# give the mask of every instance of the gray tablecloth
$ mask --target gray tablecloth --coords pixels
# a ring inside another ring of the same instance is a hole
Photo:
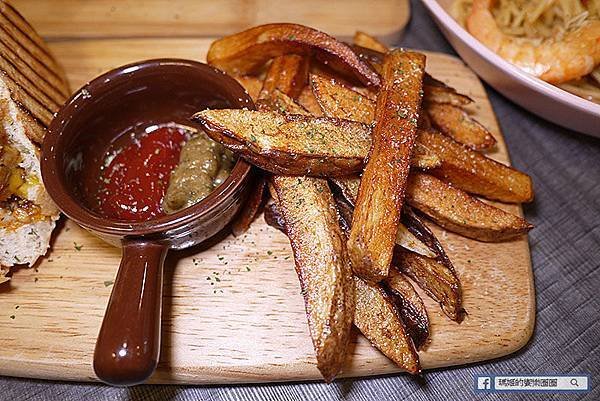
[[[501,359],[475,365],[426,372],[422,383],[403,375],[351,380],[339,380],[332,384],[310,383],[215,387],[165,386],[138,386],[127,390],[94,384],[79,384],[7,378],[0,378],[0,400],[93,400],[259,400],[266,399],[289,400],[386,400],[563,399],[600,400],[600,298],[597,294],[600,290],[600,141],[570,132],[538,118],[507,100],[490,88],[486,87],[506,138],[514,165],[533,176],[537,201],[525,208],[526,217],[536,226],[529,236],[532,254],[537,294],[537,320],[534,336],[527,346],[517,353]],[[474,376],[478,374],[542,374],[547,373],[578,373],[591,375],[592,392],[572,394],[547,393],[543,395],[521,394],[483,394],[474,392]],[[400,43],[405,46],[455,54],[439,32],[419,1],[412,1],[413,17]]]

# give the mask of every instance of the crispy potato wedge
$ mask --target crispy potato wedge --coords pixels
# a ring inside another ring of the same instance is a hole
[[[448,104],[460,107],[465,106],[473,102],[473,99],[463,94],[458,93],[455,89],[434,78],[430,75],[426,74],[424,81],[425,98],[427,102],[441,104]]]
[[[348,175],[361,170],[371,142],[371,130],[367,125],[356,122],[331,118],[290,115],[285,117],[277,113],[263,113],[255,111],[223,109],[202,111],[196,114],[193,119],[203,124],[211,137],[263,169],[277,173],[297,175],[334,176]],[[515,203],[528,202],[534,199],[531,178],[526,174],[484,156],[433,130],[419,130],[411,164],[418,167],[428,168],[429,173],[465,191],[496,200]]]
[[[314,116],[322,116],[323,114],[321,109],[313,93],[311,88],[307,85],[301,92],[296,102],[312,114]]]
[[[441,161],[441,166],[428,170],[428,173],[450,183],[457,188],[491,199],[511,203],[529,202],[533,200],[533,191],[531,178],[526,174],[482,155],[433,130],[420,130],[418,142],[432,153],[438,156]]]
[[[295,263],[305,302],[309,326],[317,360],[317,366],[327,382],[331,381],[339,371],[345,359],[354,311],[354,290],[351,269],[344,242],[345,238],[339,226],[339,217],[335,209],[335,202],[327,182],[320,179],[305,177],[273,176],[271,180],[273,196],[280,208],[283,225],[293,248]],[[299,82],[306,83],[308,64],[296,58],[290,61],[277,61],[283,65],[269,68],[266,79],[272,87],[271,89],[263,87],[262,98],[268,102],[263,107],[278,110],[283,113],[291,111],[300,112],[302,108],[286,95],[299,91],[295,84]],[[304,208],[310,209],[308,214]]]
[[[417,253],[427,257],[436,257],[436,254],[411,233],[406,226],[400,223],[398,227],[398,230],[396,238],[396,244]],[[360,184],[360,177],[341,177],[339,178],[334,178],[330,180],[340,191],[345,200],[353,207],[356,201]],[[341,207],[338,201],[338,208],[343,216],[344,214]],[[350,217],[344,216],[347,221],[351,223],[351,214]]]
[[[368,283],[355,275],[354,279],[356,299],[354,322],[356,326],[371,343],[398,366],[412,374],[419,374],[421,370],[417,352],[414,345],[405,328],[399,313],[390,297],[381,287]]]
[[[309,81],[313,91],[314,96],[324,114],[329,117],[341,118],[369,124],[373,122],[375,111],[375,102],[361,94],[340,84],[334,79],[315,74],[310,74]]]
[[[439,241],[431,231],[407,205],[403,210],[401,227],[404,227],[419,245],[419,248],[425,248],[427,253],[412,250],[411,248],[399,243],[394,247],[394,257],[392,266],[397,266],[410,275],[421,288],[433,299],[440,304],[442,311],[453,320],[461,322],[465,314],[462,304],[462,292],[460,282],[452,264]],[[338,207],[343,227],[352,226],[352,217],[346,208],[339,206],[341,201],[337,200]],[[421,334],[415,334],[415,344],[419,344],[419,340],[423,335],[423,323],[414,328]],[[411,307],[413,312],[421,309],[416,300]],[[386,287],[385,282],[395,275],[391,268],[388,277],[383,283],[384,290]],[[424,323],[423,313],[415,312],[417,317],[421,315],[418,321]],[[409,255],[403,266],[399,259],[405,255]],[[403,316],[403,320],[408,320],[416,316]]]
[[[375,108],[375,102],[362,94],[336,82],[335,80],[311,73],[309,80],[315,96],[325,115],[332,117],[342,118],[369,124],[373,123]],[[427,128],[432,124],[445,134],[462,143],[476,150],[487,149],[494,146],[497,140],[481,125],[460,108],[447,104],[428,103],[425,107],[427,112],[419,117],[418,127]]]
[[[289,54],[296,54],[314,57],[340,73],[354,77],[366,86],[379,86],[381,77],[366,63],[359,58],[349,46],[322,32],[302,25],[286,23],[261,25],[220,39],[213,42],[207,54],[208,63],[229,73],[240,75],[250,74],[254,73],[270,59],[276,57]]]
[[[276,89],[280,91],[293,99],[297,98],[302,90],[306,86],[310,62],[310,58],[299,55],[291,54],[277,57],[273,59],[267,71],[259,97],[259,99],[267,99]]]
[[[238,237],[244,234],[249,228],[251,224],[256,218],[259,215],[265,199],[265,195],[266,181],[263,175],[261,175],[255,179],[253,187],[248,198],[233,222],[231,226],[232,232],[235,237]]]
[[[354,308],[354,286],[343,234],[340,229],[334,200],[326,180],[303,177],[274,176],[271,180],[278,197],[279,206],[284,223],[293,251],[296,268],[304,297],[309,327],[317,359],[317,366],[327,382],[331,381],[340,370],[346,356],[346,351],[349,341]]]
[[[457,106],[463,106],[473,102],[471,98],[463,94],[458,93],[455,89],[436,79],[426,73],[424,77],[424,101],[429,102],[447,104],[451,104]],[[377,72],[381,73],[381,64],[383,61],[384,53],[371,49],[353,44],[352,48],[361,60],[369,63]]]
[[[496,145],[496,141],[492,134],[482,125],[468,115],[465,111],[458,107],[450,104],[441,104],[431,103],[426,106],[426,111],[433,126],[456,141],[469,147],[475,150],[481,150],[488,149]]]
[[[455,276],[448,274],[449,272],[441,262],[435,259],[425,257],[399,247],[394,250],[394,266],[398,267],[400,271],[408,276],[413,280],[433,299],[440,304],[441,309],[450,319],[458,322],[462,321],[463,312],[459,312],[461,303],[458,297],[459,284]]]
[[[286,233],[285,226],[284,228],[285,223],[281,214],[278,208],[278,200],[271,198],[266,204],[264,210],[264,219],[266,224],[277,229],[281,231],[285,234]]]
[[[368,161],[363,173],[353,216],[353,223],[348,242],[348,250],[354,273],[371,282],[378,282],[387,277],[395,243],[413,147],[416,136],[418,115],[422,98],[422,83],[425,65],[425,55],[397,50],[388,53],[384,60],[382,77],[383,83],[379,93],[375,113],[376,124],[373,130],[373,142]]]
[[[363,95],[338,83],[335,79],[331,79],[311,73],[309,80],[316,99],[324,114],[329,117],[339,118],[371,124],[373,122],[375,110],[375,102],[373,102]],[[416,144],[417,149],[413,154],[411,162],[412,165],[422,169],[428,169],[438,166],[441,162],[437,156],[428,152],[426,147]]]
[[[278,109],[280,113],[231,109],[205,110],[194,115],[193,119],[203,125],[209,136],[264,170],[277,174],[321,176],[343,176],[362,171],[365,159],[371,145],[371,129],[366,124],[340,119],[297,115],[307,113],[284,95],[275,91],[275,96],[265,101],[272,107]],[[441,159],[429,152],[427,147],[416,145],[416,151],[411,160],[411,164],[418,168],[429,169],[440,166]],[[283,116],[284,112],[298,113]]]
[[[261,168],[277,174],[327,176],[337,176],[362,171],[364,159],[370,144],[370,130],[361,123],[323,117],[311,117],[299,115],[283,115],[272,112],[262,112],[222,109],[224,110],[207,110],[197,113],[193,118],[203,126],[209,136]]]
[[[390,269],[388,277],[380,285],[393,300],[408,333],[412,339],[415,346],[418,349],[424,345],[429,335],[429,321],[426,309],[421,298],[407,279],[397,269]],[[350,203],[340,197],[336,197],[336,201],[340,218],[340,225],[343,232],[347,234],[350,232],[352,221],[353,208]],[[435,252],[432,257],[436,257]]]
[[[275,111],[281,114],[288,114],[311,115],[309,112],[284,93],[278,89],[276,89],[270,93],[269,97],[258,100],[257,105],[259,109]]]
[[[388,47],[374,37],[361,31],[356,31],[353,40],[353,44],[359,46],[370,49],[380,52],[384,53],[388,51]]]
[[[389,274],[383,285],[384,290],[391,296],[399,310],[401,316],[407,331],[412,339],[415,346],[418,349],[422,348],[426,343],[429,337],[429,320],[426,308],[421,298],[405,275],[393,267],[389,272]]]
[[[450,260],[439,241],[431,231],[413,211],[407,205],[402,212],[402,221],[406,226],[420,241],[428,246],[436,254],[436,258],[429,258],[395,246],[393,264],[414,281],[433,299],[439,303],[442,310],[450,319],[460,323],[463,319],[466,313],[462,306],[462,288],[458,277]]]
[[[262,80],[254,76],[243,75],[245,76],[234,76],[238,83],[240,83],[256,104],[257,99],[258,101],[259,94],[262,88],[263,84]]]
[[[462,191],[430,175],[413,171],[409,177],[406,195],[406,200],[408,204],[422,212],[443,228],[470,238],[482,241],[493,242],[508,240],[527,233],[533,226],[524,219],[481,201]]]
[[[414,374],[420,372],[420,367],[413,340],[411,339],[410,334],[404,326],[404,317],[402,313],[408,314],[415,310],[420,310],[420,306],[416,305],[404,306],[403,301],[389,294],[378,286],[371,286],[355,276],[354,280],[360,281],[355,287],[356,297],[363,301],[355,303],[354,323],[371,343],[400,367]],[[281,231],[285,232],[283,219],[278,209],[277,203],[274,201],[267,204],[265,208],[265,221],[271,226]],[[346,233],[350,227],[348,222],[341,218],[340,222],[346,226]],[[404,298],[408,302],[417,302],[412,296]],[[419,340],[423,338],[423,331],[414,334],[419,336]],[[346,218],[351,216],[351,210]]]

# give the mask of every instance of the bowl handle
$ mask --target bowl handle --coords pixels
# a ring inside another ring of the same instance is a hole
[[[123,244],[123,253],[120,265],[97,340],[94,355],[94,370],[98,378],[108,384],[120,386],[134,385],[143,382],[154,372],[159,359],[161,322],[163,267],[168,247],[164,245],[142,240],[132,240],[124,239]]]

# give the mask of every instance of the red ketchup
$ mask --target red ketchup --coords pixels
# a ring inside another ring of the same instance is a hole
[[[107,217],[131,221],[144,221],[165,214],[161,204],[169,183],[170,174],[178,163],[181,150],[187,138],[186,130],[175,127],[162,127],[150,132],[133,138],[122,147],[108,154],[100,176],[98,201],[100,212]]]

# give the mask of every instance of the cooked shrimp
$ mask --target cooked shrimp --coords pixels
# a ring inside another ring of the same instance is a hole
[[[592,72],[596,66],[600,64],[600,20],[589,20],[575,30],[567,32],[562,39],[545,40],[540,43],[508,35],[501,31],[491,11],[496,0],[474,0],[471,12],[466,21],[468,31],[476,38],[503,58],[527,72],[545,81],[556,84],[580,78]]]

